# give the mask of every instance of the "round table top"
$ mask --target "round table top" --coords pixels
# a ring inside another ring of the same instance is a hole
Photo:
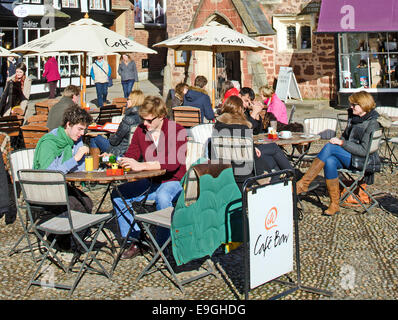
[[[253,136],[254,143],[257,144],[262,144],[275,143],[280,146],[287,145],[307,144],[321,139],[321,136],[316,134],[312,134],[307,136],[303,133],[301,132],[292,132],[292,137],[288,139],[284,139],[280,138],[276,139],[268,139],[268,134],[264,133],[256,135]]]
[[[158,170],[138,171],[132,171],[126,172],[122,175],[114,176],[107,176],[105,171],[92,171],[90,172],[84,171],[69,173],[65,175],[66,181],[71,182],[90,182],[109,183],[115,181],[125,181],[130,182],[153,177],[164,175],[167,170],[161,169]]]

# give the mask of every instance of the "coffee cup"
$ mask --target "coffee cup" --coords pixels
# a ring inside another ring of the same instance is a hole
[[[288,139],[292,137],[292,135],[291,131],[281,131],[280,133],[280,137],[284,139]]]

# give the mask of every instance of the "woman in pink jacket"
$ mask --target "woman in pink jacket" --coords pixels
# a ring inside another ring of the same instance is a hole
[[[288,124],[288,120],[286,107],[285,105],[279,98],[275,93],[273,88],[270,86],[262,86],[259,90],[260,95],[264,102],[266,109],[267,107],[267,112],[269,112],[273,114],[277,120],[279,122],[283,124]]]
[[[47,78],[46,79],[49,84],[50,93],[49,97],[50,99],[54,99],[56,95],[56,89],[58,80],[60,80],[60,75],[59,73],[57,60],[53,57],[49,57],[46,63],[45,62],[43,77]]]

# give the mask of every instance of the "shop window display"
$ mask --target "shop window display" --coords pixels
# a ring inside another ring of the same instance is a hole
[[[398,34],[393,32],[380,32],[376,33],[353,33],[339,34],[339,53],[340,81],[342,88],[398,88],[398,76],[395,70],[398,69],[398,53],[397,42]]]

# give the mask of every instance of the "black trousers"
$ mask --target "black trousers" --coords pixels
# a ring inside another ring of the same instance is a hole
[[[259,175],[263,174],[265,171],[270,172],[274,170],[278,171],[286,169],[293,169],[293,168],[289,161],[284,153],[277,144],[273,143],[268,144],[262,144],[254,145],[262,152],[259,159],[256,155],[255,160],[256,170],[256,174]]]
[[[2,186],[2,190],[0,193],[0,213],[7,212],[8,212],[10,204],[9,194],[8,181],[7,172],[6,172],[4,163],[2,155],[0,155],[0,185]]]

